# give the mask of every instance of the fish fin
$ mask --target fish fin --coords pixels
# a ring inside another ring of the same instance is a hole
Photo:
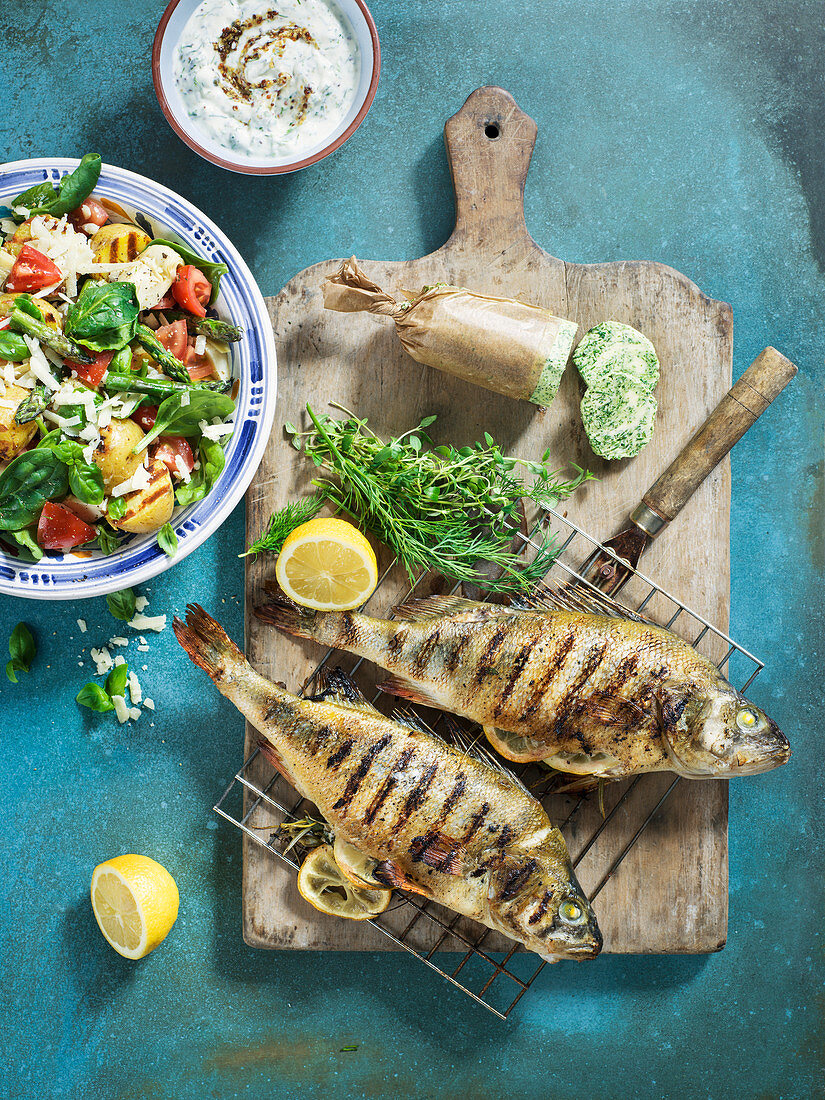
[[[202,669],[218,684],[225,678],[229,667],[241,663],[246,664],[246,660],[240,649],[229,637],[220,625],[198,604],[188,604],[185,623],[176,615],[173,621],[173,630],[178,640],[194,663]]]
[[[457,596],[443,595],[435,595],[413,600],[397,606],[392,610],[395,620],[409,622],[423,622],[461,614],[465,621],[484,621],[508,612],[509,608],[465,599]]]
[[[564,610],[604,616],[655,625],[652,620],[620,604],[609,596],[594,588],[588,588],[579,583],[565,584],[549,584],[545,582],[536,588],[533,592],[519,596],[511,605],[524,610]]]
[[[413,860],[424,864],[447,875],[456,876],[463,873],[467,866],[467,851],[457,840],[441,832],[432,832],[414,838],[410,846],[410,854]]]
[[[272,744],[268,741],[260,738],[257,743],[257,747],[261,754],[274,769],[288,782],[294,786],[295,784],[291,775],[288,771],[280,755]]]
[[[309,697],[309,701],[331,703],[351,709],[376,714],[380,713],[367,699],[348,674],[339,667],[330,670],[325,667],[319,671],[316,681],[319,689],[315,695]]]
[[[624,724],[649,720],[651,713],[634,701],[617,696],[612,696],[602,693],[594,693],[588,700],[580,714],[587,717],[591,717],[606,724]]]
[[[267,581],[265,587],[270,596],[266,602],[254,608],[254,614],[260,620],[294,636],[305,638],[313,638],[315,633],[315,623],[318,612],[300,606],[287,597],[275,581]]]
[[[428,896],[427,891],[420,885],[408,877],[394,861],[388,859],[379,862],[372,872],[372,876],[379,882],[388,887],[403,889]]]
[[[478,738],[471,740],[469,733],[460,726],[453,716],[448,714],[445,718],[445,724],[449,733],[449,741],[461,750],[465,755],[474,759],[503,776],[527,793],[527,789],[520,779],[510,770],[481,743]]]
[[[433,738],[446,744],[445,739],[441,736],[419,715],[410,708],[405,707],[393,710],[391,717],[400,724],[417,732],[424,733]]]
[[[429,692],[426,688],[414,684],[400,676],[391,675],[376,685],[377,689],[392,695],[409,700],[410,702],[441,709],[441,705]]]

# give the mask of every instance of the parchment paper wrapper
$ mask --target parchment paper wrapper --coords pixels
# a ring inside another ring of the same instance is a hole
[[[578,329],[576,323],[557,317],[542,308],[511,299],[488,296],[459,287],[442,284],[424,288],[419,295],[400,303],[365,276],[353,256],[324,285],[324,307],[342,312],[369,312],[393,317],[401,344],[413,359],[499,393],[545,406],[555,397]]]

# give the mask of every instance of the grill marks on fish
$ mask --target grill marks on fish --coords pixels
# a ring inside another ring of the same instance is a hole
[[[414,756],[414,749],[410,748],[402,752],[391,769],[389,774],[379,788],[364,815],[364,824],[371,825],[382,806],[398,782],[399,774],[407,768]]]
[[[437,763],[432,763],[426,768],[416,785],[407,796],[396,820],[393,824],[393,830],[397,832],[405,826],[411,815],[421,807],[438,768]]]
[[[476,683],[480,685],[488,675],[495,667],[495,658],[510,632],[509,624],[505,623],[496,629],[486,647],[479,658],[475,676]],[[464,636],[465,641],[469,641],[469,632],[467,631]]]
[[[328,758],[326,766],[329,769],[338,767],[347,757],[350,753],[354,743],[352,739],[348,739],[342,743],[336,751]]]
[[[522,648],[513,659],[509,677],[500,694],[493,708],[493,715],[498,717],[507,705],[518,681],[534,649],[534,640],[530,639]]]
[[[376,758],[390,742],[392,738],[391,734],[386,734],[368,748],[362,756],[357,768],[349,777],[343,794],[333,805],[333,811],[346,810],[357,793],[359,788],[369,772]]]
[[[428,638],[423,643],[419,648],[413,659],[412,666],[413,674],[422,674],[426,669],[434,652],[439,645],[441,634],[440,628],[436,628]]]
[[[559,639],[553,656],[533,684],[531,693],[528,698],[520,717],[522,721],[531,717],[540,706],[549,689],[552,682],[559,674],[566,659],[575,645],[576,640],[574,632],[570,631]]]
[[[519,867],[513,868],[506,872],[504,883],[498,896],[502,901],[510,900],[517,895],[524,886],[538,866],[537,859],[529,858]]]
[[[544,916],[547,911],[549,904],[552,899],[552,896],[547,890],[543,895],[539,903],[534,911],[528,919],[528,925],[536,925]]]

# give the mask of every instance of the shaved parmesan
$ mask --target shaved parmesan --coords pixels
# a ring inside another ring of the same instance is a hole
[[[131,628],[140,631],[147,630],[156,632],[160,632],[164,630],[166,626],[166,615],[152,616],[148,616],[138,612],[128,623]]]

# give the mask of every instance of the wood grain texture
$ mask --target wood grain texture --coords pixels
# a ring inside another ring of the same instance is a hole
[[[535,457],[549,447],[555,463],[577,461],[599,475],[569,503],[569,516],[599,539],[611,536],[727,391],[731,381],[732,323],[730,306],[708,298],[682,274],[654,262],[617,262],[595,265],[568,264],[542,250],[527,233],[521,199],[537,128],[502,89],[481,88],[445,126],[445,139],[456,192],[457,224],[448,242],[431,255],[402,263],[358,257],[368,275],[391,292],[443,281],[535,303],[580,323],[579,335],[598,322],[611,317],[635,326],[652,338],[662,364],[657,425],[652,442],[636,459],[608,464],[590,452],[579,415],[581,383],[569,366],[557,398],[546,412],[475,387],[415,363],[400,349],[391,320],[364,315],[342,315],[322,310],[321,284],[342,262],[338,258],[301,271],[269,304],[279,356],[279,405],[269,449],[247,495],[248,538],[257,536],[272,511],[305,492],[313,469],[284,441],[282,424],[301,421],[306,401],[323,410],[334,400],[367,417],[378,434],[397,434],[434,411],[436,440],[465,444],[489,431],[507,452]],[[608,952],[708,952],[725,944],[727,913],[727,782],[682,782],[601,893],[596,905]],[[719,627],[728,628],[730,464],[725,459],[686,505],[677,525],[655,542],[643,561],[643,570]],[[317,914],[299,897],[292,877],[267,850],[244,838],[243,929],[249,945],[275,948],[392,949],[392,943],[370,927]],[[247,654],[261,673],[297,691],[322,654],[316,645],[281,636],[251,614],[273,562],[248,559],[246,598]],[[668,785],[672,776],[643,776],[578,870],[584,889],[591,889]],[[593,799],[565,832],[574,856],[601,821]],[[375,614],[388,607],[406,590],[403,574],[397,569],[368,608]],[[261,807],[249,822],[264,830],[271,819]],[[607,789],[607,808],[622,795],[623,784]],[[365,683],[375,682],[375,669],[363,668]],[[504,941],[489,937],[484,946],[503,947]],[[264,783],[272,773],[261,763],[260,778]]]

